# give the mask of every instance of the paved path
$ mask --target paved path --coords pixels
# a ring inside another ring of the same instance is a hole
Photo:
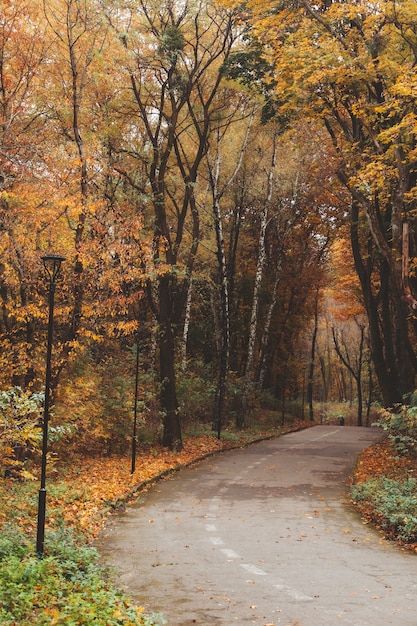
[[[210,458],[160,483],[124,514],[112,518],[98,544],[105,562],[118,568],[118,581],[137,602],[163,614],[170,626],[212,625],[217,626],[244,625],[325,626],[348,625],[361,626],[417,626],[417,558],[390,544],[361,520],[344,500],[345,482],[359,451],[381,437],[377,429],[330,426],[319,426]]]

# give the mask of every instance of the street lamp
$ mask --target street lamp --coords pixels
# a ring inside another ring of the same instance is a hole
[[[139,338],[137,338],[136,349],[136,357],[135,380],[134,410],[133,434],[132,439],[131,474],[135,473],[136,461],[137,437],[137,425],[138,403],[139,372]]]
[[[48,254],[41,257],[44,266],[49,280],[49,305],[48,328],[47,345],[46,368],[45,396],[44,405],[43,428],[42,451],[41,474],[41,481],[39,493],[38,508],[37,539],[36,550],[38,555],[42,557],[44,550],[45,520],[46,512],[46,469],[47,457],[48,435],[49,409],[51,377],[51,362],[53,331],[54,299],[56,280],[60,271],[61,263],[66,259],[58,254]]]

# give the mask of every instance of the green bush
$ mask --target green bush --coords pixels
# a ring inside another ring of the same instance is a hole
[[[50,625],[116,626],[157,625],[157,616],[144,617],[142,610],[129,604],[122,594],[107,581],[98,563],[98,554],[94,549],[85,545],[77,545],[74,537],[67,532],[60,531],[48,539],[48,554],[42,558],[38,558],[25,540],[16,541],[16,537],[3,535],[0,544],[0,622],[3,626]],[[166,623],[159,617],[159,624]]]
[[[204,423],[212,419],[213,407],[216,385],[212,378],[212,373],[209,368],[200,362],[195,362],[185,373],[179,372],[177,379],[177,393],[180,406],[182,421],[184,426],[188,427],[192,424],[198,422]]]
[[[417,542],[417,482],[413,477],[401,482],[384,477],[375,479],[355,485],[352,489],[352,496],[354,501],[360,505],[365,503],[373,509],[375,518],[379,526],[390,536],[404,542],[411,543]]]
[[[383,428],[394,445],[399,455],[417,455],[417,396],[413,395],[410,400],[412,404],[397,406],[395,411],[385,410],[380,410],[380,418],[375,425]]]
[[[42,409],[44,401],[44,394],[25,391],[18,387],[13,387],[0,391],[0,470],[2,474],[9,472],[21,473],[28,453],[39,446],[42,436],[42,432],[39,426],[42,416]]]

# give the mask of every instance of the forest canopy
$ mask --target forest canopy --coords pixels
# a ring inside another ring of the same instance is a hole
[[[141,423],[152,425],[166,447],[181,449],[183,427],[194,422],[212,423],[218,433],[232,417],[241,428],[254,407],[296,401],[310,403],[310,419],[316,419],[312,400],[349,400],[349,380],[355,383],[360,404],[362,393],[388,407],[400,402],[414,390],[416,362],[416,104],[417,18],[414,1],[261,1],[233,2],[153,0],[0,0],[0,330],[1,388],[5,393],[37,394],[43,390],[48,291],[40,257],[50,250],[67,258],[56,290],[55,335],[52,382],[56,433],[80,446],[108,450],[124,444],[130,433],[135,370],[138,366]]]

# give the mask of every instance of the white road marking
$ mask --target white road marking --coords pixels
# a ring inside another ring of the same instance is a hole
[[[251,564],[240,564],[241,567],[250,573],[255,575],[262,576],[266,576],[267,574],[266,572],[259,568]]]
[[[337,429],[337,430],[326,433],[311,439],[309,440],[312,441],[316,441],[320,439],[325,438],[334,434],[336,434],[338,433],[340,429]]]
[[[210,537],[210,540],[213,545],[224,545],[224,543],[222,539],[218,537]]]
[[[274,588],[286,594],[295,600],[300,602],[313,601],[313,598],[285,584],[273,584]],[[268,576],[267,572],[252,564],[248,563],[238,563],[242,568],[249,573],[256,576]],[[236,475],[229,485],[241,480],[244,474],[265,462],[270,457],[265,457],[253,463],[253,465],[247,467],[243,473]],[[303,446],[313,441],[328,437],[339,432],[339,429],[311,439],[309,441],[287,447],[289,450]],[[220,551],[229,559],[237,560],[243,558],[232,549],[224,548],[220,548]],[[209,505],[210,514],[214,516],[215,512],[219,510],[219,498],[214,498]],[[219,536],[210,536],[209,540],[214,546],[224,546],[224,542]],[[218,529],[215,524],[206,524],[206,531],[209,533],[214,532]],[[219,493],[225,493],[229,488],[227,485],[219,489]],[[276,452],[277,453],[282,452],[282,448]]]
[[[227,558],[232,559],[239,559],[241,558],[239,554],[237,554],[234,550],[225,548],[221,549],[221,552],[226,555]]]
[[[332,431],[310,439],[306,441],[295,444],[291,446],[284,446],[277,449],[273,454],[277,454],[283,451],[287,450],[291,450],[306,446],[307,445],[312,442],[317,441],[323,438],[325,438],[338,433],[340,429],[337,430],[333,431]]]
[[[283,584],[274,584],[273,586],[278,590],[283,592],[298,601],[311,601],[314,599],[310,596],[308,596],[298,591],[287,585]]]

